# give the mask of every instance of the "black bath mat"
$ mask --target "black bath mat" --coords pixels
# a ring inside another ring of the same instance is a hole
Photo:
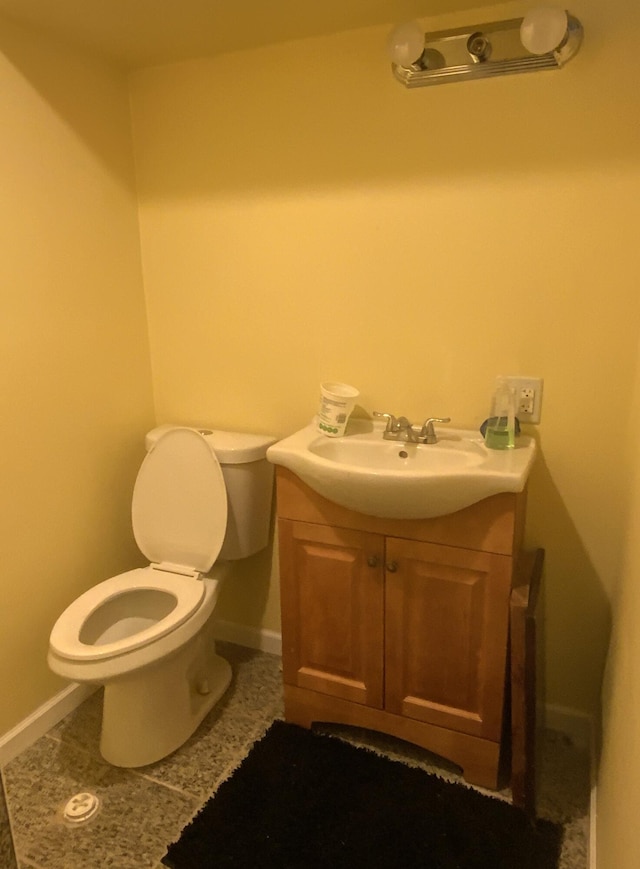
[[[556,869],[563,828],[546,820],[532,825],[524,813],[512,805],[483,795],[462,785],[449,783],[425,772],[346,744],[337,738],[315,734],[297,726],[277,721],[254,747],[233,776],[221,786],[175,844],[171,845],[163,862],[172,869],[352,869],[524,869]]]

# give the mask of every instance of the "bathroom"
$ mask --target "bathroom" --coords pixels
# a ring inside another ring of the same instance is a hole
[[[405,413],[411,420],[442,414],[461,426],[477,426],[485,416],[495,374],[505,373],[545,377],[539,456],[529,484],[528,544],[545,548],[545,700],[549,714],[580,727],[602,711],[604,739],[597,789],[597,869],[626,869],[640,863],[640,839],[631,820],[640,795],[640,756],[634,729],[639,658],[635,627],[640,549],[632,532],[640,510],[639,459],[633,435],[640,415],[637,357],[640,326],[637,233],[640,185],[634,46],[640,23],[635,3],[577,0],[570,8],[586,28],[580,53],[564,70],[406,91],[392,77],[383,46],[391,23],[413,14],[430,29],[521,15],[527,4],[448,4],[393,3],[376,20],[353,20],[339,29],[314,21],[307,11],[299,30],[279,31],[255,2],[253,19],[273,40],[260,46],[242,33],[220,56],[156,65],[153,59],[131,72],[70,39],[12,19],[12,3],[0,2],[3,193],[0,212],[5,248],[0,267],[4,304],[2,323],[2,498],[4,570],[0,734],[9,732],[66,687],[45,666],[49,629],[61,611],[90,584],[141,563],[129,526],[130,496],[148,429],[162,422],[198,423],[283,436],[306,424],[315,409],[319,381],[332,377],[359,385],[362,409]],[[278,577],[274,550],[267,550],[243,565],[221,593],[219,616],[252,637],[279,632]]]

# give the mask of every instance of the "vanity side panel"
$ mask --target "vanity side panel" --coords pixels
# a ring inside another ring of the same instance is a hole
[[[453,514],[426,520],[404,520],[385,519],[364,515],[342,507],[320,496],[288,469],[278,466],[276,472],[277,512],[280,517],[410,539],[511,556],[517,552],[521,543],[527,493],[500,493]]]

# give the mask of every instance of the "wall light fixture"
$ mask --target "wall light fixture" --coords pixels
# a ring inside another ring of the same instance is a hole
[[[389,36],[388,47],[393,73],[400,82],[410,88],[456,81],[549,69],[557,69],[564,65],[577,53],[583,39],[583,27],[577,19],[561,8],[545,6],[532,9],[524,17],[425,34],[423,28],[416,22],[408,22],[398,25]]]

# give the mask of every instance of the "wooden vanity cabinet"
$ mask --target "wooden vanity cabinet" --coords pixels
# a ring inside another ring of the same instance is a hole
[[[384,703],[384,544],[383,536],[354,530],[282,519],[279,523],[280,568],[283,621],[283,674],[285,683],[382,710]]]
[[[382,731],[430,749],[460,765],[468,781],[496,788],[502,734],[511,590],[515,555],[519,551],[524,520],[525,494],[502,493],[452,515],[426,520],[386,520],[355,513],[323,499],[287,469],[276,468],[282,612],[283,666],[286,720],[308,727],[315,721],[350,724]]]

